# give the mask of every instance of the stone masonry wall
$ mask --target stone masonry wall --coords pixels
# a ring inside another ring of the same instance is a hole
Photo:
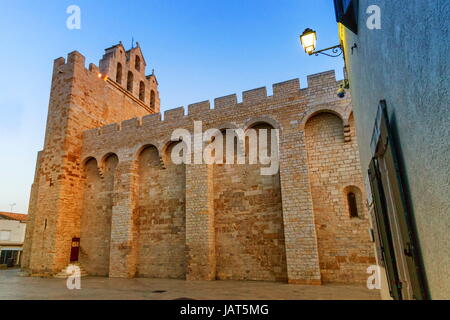
[[[368,235],[368,213],[363,201],[363,187],[353,119],[351,116],[347,130],[351,130],[345,139],[343,121],[336,115],[331,113],[319,113],[308,120],[305,129],[306,136],[310,179],[318,243],[320,267],[322,276],[322,281],[326,282],[361,283],[367,279],[366,269],[370,264],[375,264],[375,259]],[[347,196],[348,191],[352,191],[357,195],[358,209],[358,217],[351,218],[348,207]]]
[[[352,132],[350,98],[338,99],[335,94],[338,85],[333,72],[326,72],[308,77],[308,87],[302,90],[298,79],[273,85],[273,96],[267,96],[266,87],[243,92],[241,103],[235,94],[215,99],[213,110],[208,101],[189,105],[187,115],[183,107],[165,111],[163,121],[159,113],[153,114],[142,101],[110,79],[98,76],[99,68],[91,64],[88,71],[84,66],[84,57],[76,52],[70,54],[67,63],[61,58],[56,60],[49,109],[45,146],[40,158],[31,206],[33,220],[28,246],[30,252],[29,267],[33,273],[56,273],[69,262],[71,238],[81,236],[82,262],[91,273],[120,277],[140,276],[182,278],[190,280],[237,279],[286,281],[301,284],[319,284],[323,281],[362,282],[361,271],[364,264],[370,262],[371,243],[360,231],[369,226],[365,219],[344,226],[346,240],[341,242],[340,220],[334,225],[336,241],[347,247],[344,254],[338,252],[340,271],[328,267],[335,248],[322,245],[329,243],[329,234],[322,232],[323,219],[334,219],[333,213],[343,218],[348,209],[342,199],[344,188],[350,184],[362,188],[361,177],[352,173],[357,166],[356,138]],[[280,130],[280,171],[272,176],[260,176],[259,166],[190,164],[175,166],[168,155],[175,142],[171,142],[171,134],[176,129],[183,128],[193,132],[194,122],[202,120],[203,131],[210,128],[250,128],[256,126],[269,126]],[[319,112],[331,112],[337,115],[344,125],[341,130],[344,141],[335,139],[338,127],[330,131],[324,121],[324,142],[312,143],[314,120],[306,121]],[[317,201],[327,192],[334,195],[334,189],[320,188],[321,180],[315,176],[319,173],[337,172],[338,182],[330,181],[341,194],[341,200],[333,202],[333,210],[320,211],[328,202]],[[330,157],[328,147],[320,148],[332,139],[343,157],[326,167]],[[115,63],[102,64],[102,70],[115,67]],[[99,257],[91,257],[94,250],[99,251]],[[317,155],[325,159],[314,162]],[[111,167],[110,158],[117,159]],[[360,202],[365,197],[362,190]]]
[[[343,141],[336,141],[351,162],[352,170],[358,166],[357,153],[353,147],[357,139],[348,132],[351,108],[349,99],[339,99],[334,95],[338,85],[332,71],[308,77],[309,88],[300,89],[298,79],[274,85],[274,96],[268,97],[265,87],[244,92],[242,102],[238,104],[236,94],[216,99],[214,110],[207,101],[190,105],[186,116],[182,107],[165,112],[163,122],[159,114],[128,120],[124,122],[85,132],[82,157],[102,158],[104,154],[112,152],[118,155],[120,161],[140,162],[138,154],[146,144],[154,146],[153,164],[155,171],[152,179],[136,182],[136,187],[147,191],[139,196],[150,208],[152,200],[162,204],[154,214],[154,218],[163,220],[164,212],[183,209],[180,202],[170,209],[171,205],[167,202],[160,203],[161,196],[149,190],[156,184],[159,188],[169,182],[156,173],[161,167],[170,165],[170,159],[164,155],[174,129],[184,128],[192,132],[194,120],[202,120],[203,129],[232,127],[237,128],[246,128],[262,123],[280,129],[280,174],[268,177],[258,176],[256,168],[246,165],[186,165],[186,172],[186,276],[187,280],[200,279],[238,279],[287,281],[291,283],[319,284],[323,281],[358,282],[363,281],[361,274],[362,266],[369,267],[371,247],[367,230],[368,220],[361,220],[360,225],[365,226],[364,232],[349,232],[348,238],[361,244],[347,242],[350,253],[347,260],[341,262],[344,272],[332,278],[327,271],[327,262],[320,261],[320,237],[327,237],[316,228],[313,199],[320,197],[314,187],[314,176],[309,174],[308,155],[311,148],[311,155],[317,148],[311,145],[307,148],[308,137],[305,138],[305,125],[310,116],[319,112],[332,112],[338,115],[346,125],[340,128]],[[118,228],[127,228],[135,215],[137,202],[131,202],[127,210],[129,217]],[[150,238],[164,239],[168,233],[162,229],[148,237],[139,234],[138,241],[151,243]],[[161,264],[153,272],[168,278],[171,269]],[[121,174],[142,176],[142,172],[132,166],[126,166],[130,171]],[[349,211],[343,199],[336,205],[341,213]],[[146,256],[158,255],[159,248],[150,245]],[[353,176],[352,185],[362,186],[360,176]],[[124,259],[132,255],[133,250],[128,247],[126,253],[120,255]],[[337,161],[334,169],[346,168],[347,164]],[[142,220],[138,218],[137,228],[142,228]],[[119,255],[112,248],[111,255]],[[172,245],[173,250],[178,250],[178,245]],[[359,256],[368,258],[364,263]],[[142,268],[138,262],[137,270]],[[172,261],[181,261],[171,257]]]
[[[25,255],[24,264],[35,274],[49,274],[59,271],[68,264],[70,255],[70,245],[72,238],[80,236],[80,226],[82,206],[83,184],[81,163],[82,133],[86,130],[134,117],[147,115],[152,111],[144,107],[135,96],[120,88],[112,81],[98,77],[99,70],[93,63],[86,70],[84,56],[75,51],[68,55],[67,61],[63,58],[55,59],[44,148],[40,155],[32,197],[30,201],[30,215],[33,227],[28,229],[25,246],[31,253]]]
[[[84,187],[83,204],[83,209],[81,217],[81,226],[80,261],[83,265],[89,274],[94,275],[105,276],[109,274],[110,239],[111,233],[111,220],[114,195],[114,185],[115,171],[118,161],[116,155],[110,155],[105,161],[105,168],[101,175],[95,158],[90,160],[86,163],[86,178]]]
[[[154,147],[148,147],[142,151],[139,157],[139,178],[138,218],[138,251],[137,272],[138,276],[157,278],[179,278],[184,279],[186,275],[185,234],[185,170],[184,165],[175,165],[171,163],[164,167],[160,160],[158,150]]]
[[[216,252],[216,278],[224,280],[258,280],[287,281],[286,260],[281,195],[280,178],[279,174],[268,176],[261,175],[260,169],[262,165],[250,164],[242,165],[216,164],[214,168],[213,178]],[[263,129],[272,129],[272,126],[264,126]]]

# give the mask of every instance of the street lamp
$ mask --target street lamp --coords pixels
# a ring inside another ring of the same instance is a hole
[[[313,54],[317,56],[321,54],[332,57],[337,57],[341,55],[343,51],[341,45],[338,45],[324,49],[316,51],[315,52],[316,47],[317,37],[316,31],[313,30],[309,28],[307,28],[300,37],[300,40],[303,47],[305,51],[308,55],[313,55]],[[330,54],[324,52],[329,50],[331,50],[333,54]]]
[[[307,28],[300,37],[301,41],[301,43],[306,53],[307,53],[311,55],[314,51],[316,47],[317,36],[315,31],[309,28]]]

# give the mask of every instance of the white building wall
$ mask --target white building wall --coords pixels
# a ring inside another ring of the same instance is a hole
[[[3,219],[5,220],[0,220],[0,232],[3,231],[10,231],[11,235],[9,240],[0,240],[0,248],[5,247],[9,245],[14,245],[23,244],[25,236],[26,225],[27,224],[22,222],[13,220],[9,220]]]

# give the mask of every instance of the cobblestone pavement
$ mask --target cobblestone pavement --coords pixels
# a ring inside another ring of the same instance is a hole
[[[99,277],[86,277],[81,279],[81,290],[70,290],[66,288],[66,279],[26,277],[20,277],[18,268],[11,270],[0,270],[0,300],[21,299],[48,299],[63,300],[67,299],[88,300],[102,299],[113,300],[169,300],[185,298],[199,300],[207,299],[228,300],[282,300],[286,299],[295,300],[325,300],[334,299],[345,300],[349,299],[368,300],[380,299],[379,290],[367,290],[364,286],[350,285],[331,285],[315,286],[293,285],[281,283],[250,281],[193,281],[137,278],[133,279],[114,279]]]

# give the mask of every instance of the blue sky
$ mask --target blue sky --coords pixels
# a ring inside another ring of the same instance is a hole
[[[332,0],[135,0],[131,1],[105,0],[12,1],[0,0],[0,69],[2,73],[0,83],[0,211],[10,211],[9,203],[15,203],[14,212],[27,212],[29,193],[34,174],[36,155],[43,146],[53,60],[76,49],[86,56],[86,65],[92,62],[97,64],[105,48],[122,41],[127,49],[131,46],[132,37],[139,42],[146,58],[148,74],[154,68],[160,84],[161,107],[165,110],[233,93],[237,93],[266,85],[271,94],[271,84],[300,77],[302,87],[306,87],[306,75],[333,69],[337,71],[338,78],[342,78],[343,59],[339,58],[319,57],[309,57],[303,52],[297,36],[308,26],[318,31],[318,47],[323,48],[337,44],[338,39]],[[67,7],[74,4],[81,8],[81,30],[66,29]]]

